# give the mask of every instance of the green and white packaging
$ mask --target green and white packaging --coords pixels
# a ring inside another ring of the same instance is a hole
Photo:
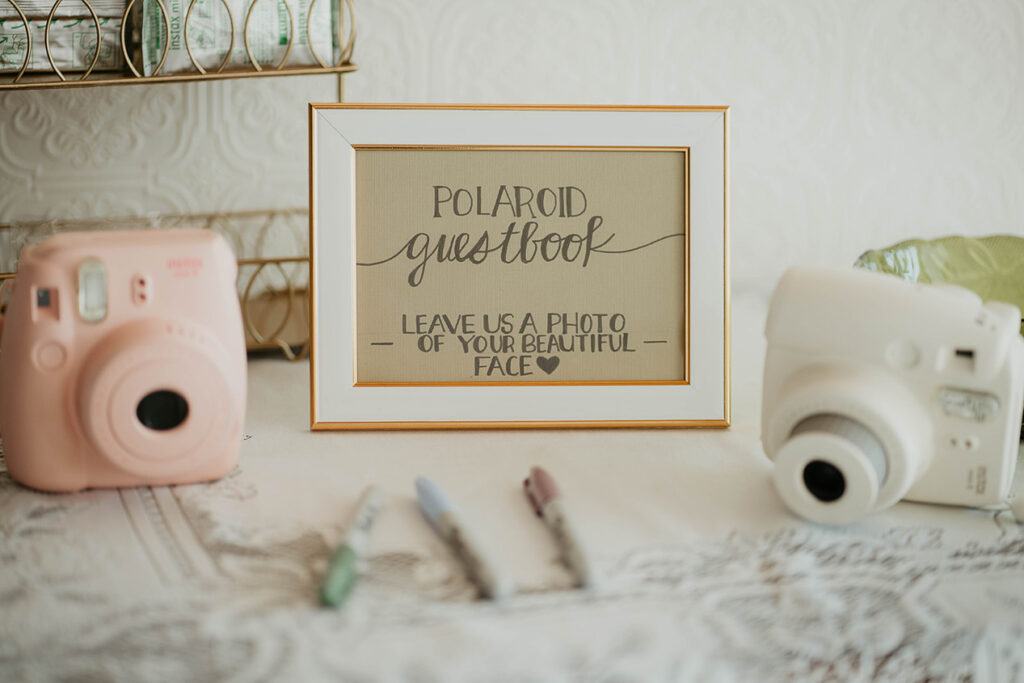
[[[96,30],[93,17],[54,18],[51,23],[49,44],[54,63],[61,72],[68,73],[85,71],[92,61],[96,47]],[[0,73],[20,72],[29,45],[24,23],[21,19],[0,18]],[[100,50],[94,71],[117,71],[124,66],[119,34],[122,20],[118,17],[99,17],[100,31]],[[32,39],[27,72],[54,72],[47,55],[45,40],[46,19],[29,20]]]
[[[331,7],[335,0],[288,0],[287,8],[284,0],[255,0],[255,8],[249,21],[248,34],[253,56],[263,68],[275,68],[287,54],[290,32],[293,46],[283,66],[320,66],[310,47],[310,38],[316,53],[325,63],[333,64],[338,55]],[[192,55],[208,71],[215,71],[224,59],[232,39],[232,21],[233,17],[234,42],[225,69],[253,68],[245,47],[243,32],[248,12],[254,3],[249,0],[197,0],[189,18],[188,35]],[[170,29],[167,33],[163,14],[156,0],[142,0],[141,39],[140,46],[144,76],[153,75],[162,56],[165,44],[169,43],[166,61],[160,71],[161,75],[196,71],[185,45],[185,22],[191,0],[164,0]]]

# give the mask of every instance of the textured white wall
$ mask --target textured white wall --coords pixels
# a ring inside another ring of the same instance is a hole
[[[1024,232],[1024,7],[1022,0],[589,0],[356,0],[360,33],[355,58],[362,68],[346,83],[348,101],[724,104],[732,105],[732,222],[734,278],[737,287],[797,260],[849,264],[861,250],[911,236],[962,233]],[[0,221],[303,206],[306,200],[306,101],[333,99],[333,77],[0,94]]]

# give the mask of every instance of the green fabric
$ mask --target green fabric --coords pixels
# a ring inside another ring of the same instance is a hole
[[[954,236],[931,240],[912,239],[885,248],[864,252],[854,266],[874,271],[899,275],[905,280],[933,284],[942,283],[962,286],[975,292],[985,301],[1001,301],[1013,304],[1024,311],[1024,237],[1008,235],[996,235],[980,238]]]

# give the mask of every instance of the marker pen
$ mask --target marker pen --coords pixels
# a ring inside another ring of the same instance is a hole
[[[321,590],[321,603],[326,606],[339,607],[348,597],[358,578],[358,561],[363,554],[368,543],[370,531],[380,506],[380,490],[375,486],[370,486],[363,493],[358,502],[348,529],[331,557]]]
[[[577,579],[577,585],[589,591],[594,591],[597,587],[597,577],[584,545],[569,514],[559,487],[551,475],[541,467],[533,467],[524,483],[525,492],[537,515],[542,518],[553,534],[561,552],[562,560]]]
[[[450,547],[466,568],[468,576],[478,587],[484,596],[499,601],[513,593],[512,584],[502,575],[475,535],[470,529],[460,511],[437,484],[424,477],[418,477],[415,483],[418,499],[421,509],[433,528]]]

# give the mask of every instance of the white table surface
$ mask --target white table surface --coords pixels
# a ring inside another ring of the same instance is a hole
[[[1007,512],[903,504],[861,523],[838,529],[813,526],[791,516],[777,500],[758,438],[765,293],[733,292],[733,427],[725,431],[600,431],[311,433],[308,429],[308,364],[272,359],[250,360],[249,410],[240,467],[222,481],[202,485],[49,495],[25,490],[0,471],[0,680],[196,680],[509,681],[918,680],[929,678],[1020,681],[1024,668],[1024,531]],[[502,606],[481,601],[415,506],[413,480],[422,473],[441,484],[469,515],[521,592]],[[558,477],[604,576],[603,589],[594,599],[572,590],[551,537],[527,505],[520,484],[533,464],[542,464]],[[365,575],[343,611],[319,609],[315,597],[326,561],[362,488],[373,481],[383,487],[386,502],[373,533]]]

